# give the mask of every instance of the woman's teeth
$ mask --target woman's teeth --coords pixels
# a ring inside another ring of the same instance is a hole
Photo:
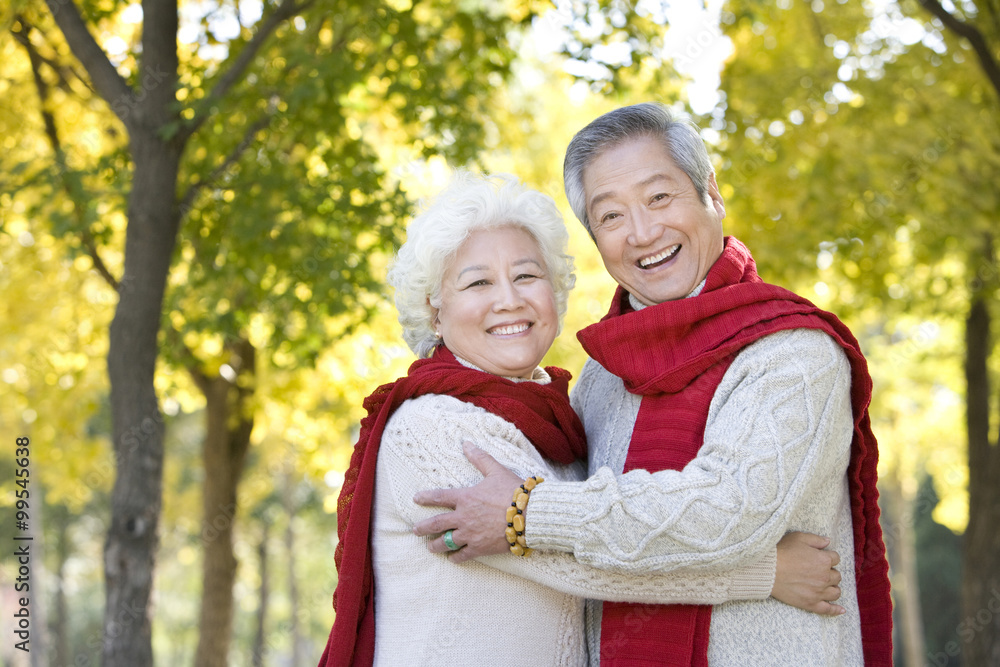
[[[527,330],[529,326],[527,323],[500,327],[489,330],[489,333],[497,335],[510,335],[520,333]]]

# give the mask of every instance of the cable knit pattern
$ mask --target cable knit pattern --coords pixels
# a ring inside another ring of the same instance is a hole
[[[471,440],[521,477],[540,473],[550,483],[584,479],[583,464],[557,465],[543,459],[514,425],[476,406],[446,396],[428,395],[404,402],[388,422],[380,445],[376,482],[372,545],[376,587],[376,665],[454,663],[474,655],[476,665],[509,665],[511,641],[516,641],[518,654],[530,656],[534,665],[586,665],[583,597],[661,603],[671,602],[718,603],[732,599],[764,599],[770,594],[775,570],[775,549],[763,550],[759,559],[726,573],[675,573],[647,576],[597,569],[577,562],[570,554],[540,551],[525,559],[502,555],[458,565],[426,550],[424,540],[411,533],[412,524],[441,510],[416,506],[411,500],[416,491],[429,488],[466,486],[477,483],[482,476],[462,455],[461,441]]]
[[[841,559],[840,571],[854,573],[853,535],[846,475],[852,434],[849,363],[841,348],[825,333],[800,329],[777,333],[760,339],[740,352],[726,373],[713,398],[700,454],[682,471],[621,473],[641,397],[628,394],[621,380],[589,360],[573,393],[574,408],[581,414],[588,437],[592,478],[582,483],[556,481],[539,486],[531,495],[528,546],[571,552],[582,562],[622,572],[684,568],[712,572],[733,567],[760,556],[788,531],[801,530],[829,536]],[[708,660],[714,665],[863,665],[859,615],[853,575],[843,576],[840,602],[849,612],[836,619],[810,614],[770,599],[716,605],[712,617]],[[599,645],[600,611],[593,605],[587,611],[590,651]]]

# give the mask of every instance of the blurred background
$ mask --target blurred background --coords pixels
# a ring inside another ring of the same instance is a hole
[[[630,0],[382,0],[12,0],[0,8],[0,392],[0,502],[3,539],[31,535],[29,655],[5,629],[0,661],[12,665],[315,665],[334,617],[336,501],[368,393],[405,372],[413,357],[402,341],[383,273],[421,199],[445,185],[454,167],[513,173],[557,200],[569,225],[578,279],[563,332],[545,361],[579,372],[585,357],[574,333],[606,313],[613,286],[595,249],[567,206],[560,177],[563,151],[574,133],[599,114],[625,104],[655,99],[692,115],[710,146],[727,210],[726,231],[748,243],[764,279],[791,288],[842,317],[862,342],[876,384],[871,415],[880,444],[880,491],[895,603],[896,665],[1000,665],[1000,404],[996,392],[997,240],[1000,192],[1000,3],[995,0],[634,1]],[[0,612],[6,629],[19,605],[15,559],[5,556],[0,572]],[[18,489],[30,491],[27,529],[15,528]],[[30,461],[17,462],[18,437],[30,438]],[[16,484],[25,463],[30,484]]]

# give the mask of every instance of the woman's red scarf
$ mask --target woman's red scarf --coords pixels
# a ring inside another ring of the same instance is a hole
[[[378,388],[363,403],[369,415],[364,418],[338,502],[338,533],[340,540],[334,554],[339,580],[334,596],[335,621],[319,666],[326,667],[373,664],[375,643],[374,584],[370,546],[371,516],[377,456],[384,428],[391,415],[405,400],[427,394],[447,395],[483,408],[514,424],[546,458],[565,464],[586,456],[586,445],[582,424],[570,405],[568,395],[569,372],[555,367],[546,367],[552,381],[545,385],[534,382],[516,382],[462,365],[445,346],[439,346],[431,358],[416,361],[409,368],[408,375]]]
[[[710,403],[726,369],[742,348],[766,335],[787,329],[808,328],[824,331],[844,348],[852,369],[851,395],[854,418],[854,433],[848,472],[855,545],[855,569],[865,665],[892,665],[891,616],[887,560],[880,526],[876,484],[877,446],[868,415],[872,384],[865,360],[853,335],[836,317],[787,290],[762,282],[748,249],[734,237],[727,237],[724,252],[712,267],[700,295],[633,311],[628,303],[628,294],[619,287],[609,313],[600,321],[577,334],[587,353],[606,369],[622,379],[627,390],[642,397],[624,469],[680,470],[695,457],[702,443]],[[603,667],[627,665],[706,665],[711,605],[644,605],[604,603],[601,632],[601,663]]]

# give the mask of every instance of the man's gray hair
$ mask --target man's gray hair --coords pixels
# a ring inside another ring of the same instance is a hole
[[[388,281],[395,289],[395,301],[404,338],[411,349],[420,358],[429,356],[439,340],[434,333],[434,312],[440,305],[441,284],[448,264],[471,233],[478,230],[512,226],[526,230],[538,244],[554,292],[560,328],[567,305],[568,295],[575,282],[573,258],[567,254],[568,231],[553,198],[527,187],[511,174],[479,175],[459,170],[449,186],[408,224],[406,242],[402,245],[388,274]]]
[[[593,238],[587,210],[583,181],[585,169],[603,152],[628,140],[644,137],[659,138],[674,161],[690,178],[699,196],[704,200],[708,197],[709,178],[714,172],[706,147],[697,127],[687,116],[673,112],[666,106],[656,103],[642,103],[616,109],[597,118],[576,134],[568,147],[564,162],[564,185],[567,198],[573,211]]]

